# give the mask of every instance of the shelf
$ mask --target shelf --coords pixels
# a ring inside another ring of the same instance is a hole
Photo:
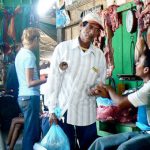
[[[139,77],[135,75],[125,74],[117,74],[117,75],[119,79],[120,80],[133,81],[141,81],[143,80]]]
[[[112,122],[112,123],[110,122],[106,122],[96,121],[97,129],[97,134],[100,136],[108,136],[108,135],[120,133],[127,132],[140,131],[140,130],[138,127],[137,128],[135,123],[118,123]]]

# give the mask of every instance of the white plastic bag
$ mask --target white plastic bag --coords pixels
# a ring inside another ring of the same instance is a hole
[[[40,143],[35,143],[33,147],[33,150],[47,150],[47,149],[43,147]]]

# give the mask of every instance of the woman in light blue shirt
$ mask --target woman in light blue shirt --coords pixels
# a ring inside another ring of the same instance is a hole
[[[40,140],[40,121],[39,117],[40,105],[40,85],[46,82],[46,79],[40,80],[38,74],[38,72],[36,64],[36,58],[33,52],[39,49],[39,39],[40,35],[37,29],[33,28],[28,28],[23,31],[22,40],[23,47],[21,48],[16,57],[15,62],[16,69],[19,85],[19,89],[18,102],[24,116],[24,129],[22,147],[23,150],[33,150],[33,147],[34,143]]]

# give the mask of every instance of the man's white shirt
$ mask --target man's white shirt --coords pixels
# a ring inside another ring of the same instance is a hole
[[[48,83],[46,99],[48,99],[49,112],[52,113],[57,106],[59,106],[65,114],[65,108],[67,108],[67,123],[73,125],[84,126],[92,124],[96,121],[96,102],[94,96],[89,96],[87,90],[92,86],[102,81],[104,84],[106,77],[106,62],[105,57],[102,51],[95,47],[91,44],[87,52],[84,53],[81,49],[77,37],[77,39],[66,41],[59,44],[56,48],[54,52],[52,57],[50,71],[48,77],[47,83]],[[68,66],[65,71],[61,69],[60,64],[63,62],[67,63]]]
[[[137,91],[133,93],[128,95],[128,98],[131,103],[136,107],[144,105],[146,105],[147,120],[149,125],[150,125],[150,81],[146,82],[148,83],[144,83],[143,87],[141,88]]]

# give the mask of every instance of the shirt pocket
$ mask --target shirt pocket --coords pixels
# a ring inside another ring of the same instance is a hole
[[[28,96],[22,96],[18,97],[18,103],[22,111],[23,112],[24,112],[29,109],[30,99],[32,97]]]
[[[92,67],[89,72],[89,81],[90,83],[87,84],[93,85],[98,77],[99,73],[99,69],[96,67]]]

